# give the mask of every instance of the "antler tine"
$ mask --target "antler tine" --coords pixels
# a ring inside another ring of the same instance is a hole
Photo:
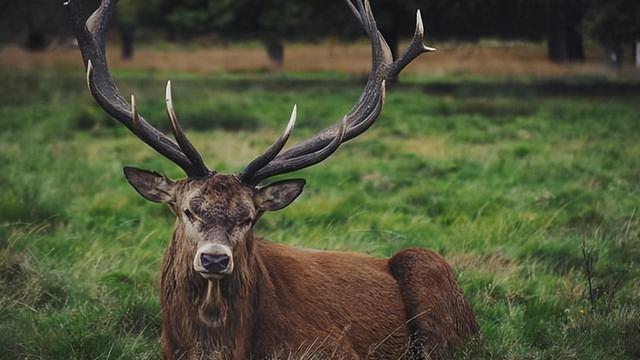
[[[337,134],[332,136],[330,143],[322,149],[293,158],[289,158],[277,159],[269,163],[261,169],[253,176],[249,182],[254,185],[267,178],[278,175],[290,172],[316,164],[327,158],[336,151],[343,142],[347,141],[346,136],[347,121],[346,116],[340,123]],[[382,83],[382,90],[378,95],[378,99],[374,108],[367,116],[364,120],[353,126],[351,135],[354,137],[368,129],[373,124],[380,113],[384,104],[385,92],[385,80]]]
[[[138,120],[138,113],[137,113],[135,97],[132,93],[131,98],[131,110],[133,126],[137,126]]]
[[[179,122],[173,105],[172,94],[171,81],[167,81],[165,96],[167,111],[174,136],[179,146],[195,168],[197,168],[199,173],[205,175],[209,173],[209,171],[199,153],[185,135],[183,130]]]
[[[260,156],[254,160],[242,171],[238,174],[238,178],[245,183],[253,183],[253,178],[257,171],[263,168],[273,160],[280,152],[284,147],[290,136],[294,128],[297,116],[297,105],[294,105],[289,122],[282,135]]]
[[[425,43],[424,27],[420,10],[417,10],[416,17],[416,27],[413,39],[409,46],[401,58],[394,62],[391,73],[395,76],[418,56],[426,52],[431,52],[436,51],[436,48],[428,47]]]
[[[375,121],[382,110],[383,105],[386,93],[386,80],[383,80],[379,88],[375,87],[372,83],[364,92],[359,101],[347,115],[342,119],[349,126],[343,138],[343,142],[351,140],[366,131]],[[335,132],[335,125],[312,138],[298,144],[293,148],[285,152],[279,156],[283,159],[292,159],[298,157],[307,153],[316,151],[327,145],[333,138],[332,133]],[[365,103],[362,99],[368,99],[369,101]]]
[[[102,0],[97,10],[85,21],[81,15],[79,7],[73,0],[69,0],[65,4],[73,25],[73,31],[78,41],[84,62],[87,66],[87,81],[90,92],[98,104],[111,116],[124,125],[139,138],[159,153],[175,163],[185,171],[189,177],[207,176],[204,169],[192,162],[178,145],[144,120],[140,115],[132,111],[133,107],[123,98],[109,72],[105,51],[105,36],[108,24],[114,13],[117,0]]]
[[[361,16],[362,8],[361,9],[362,3],[358,0],[348,0],[346,1],[352,12],[356,17],[360,23],[360,24],[364,26],[363,20]]]
[[[273,176],[287,173],[304,168],[308,167],[323,161],[335,152],[343,141],[347,125],[346,121],[343,120],[340,124],[340,127],[330,143],[325,147],[315,152],[306,154],[293,159],[275,159],[265,167],[256,172],[251,181],[250,184],[256,185],[265,179]]]

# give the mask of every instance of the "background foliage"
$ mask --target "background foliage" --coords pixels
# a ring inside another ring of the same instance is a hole
[[[631,59],[635,59],[635,42],[640,39],[640,3],[632,0],[403,0],[376,0],[372,4],[382,30],[395,52],[399,39],[412,35],[414,23],[410,20],[417,9],[421,9],[431,39],[475,40],[483,38],[547,40],[549,57],[553,61],[581,61],[585,58],[583,43],[586,37],[595,39],[622,61],[625,47],[630,48]],[[227,41],[254,39],[264,42],[269,50],[276,43],[279,48],[283,40],[315,40],[331,37],[347,40],[362,36],[343,0],[309,0],[305,1],[283,0],[215,0],[121,0],[119,6],[118,30],[125,44],[132,32],[161,31],[174,41],[212,34]],[[35,50],[44,48],[52,41],[68,37],[65,14],[61,7],[62,0],[26,0],[20,1],[0,0],[0,41],[22,43]],[[96,9],[98,0],[87,0],[82,2],[89,9]]]

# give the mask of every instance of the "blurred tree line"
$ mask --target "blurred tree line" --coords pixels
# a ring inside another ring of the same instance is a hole
[[[421,9],[429,39],[474,41],[483,38],[516,39],[546,41],[549,59],[558,62],[584,61],[585,57],[583,44],[585,38],[594,39],[607,49],[616,65],[622,65],[625,48],[630,49],[634,62],[637,43],[640,39],[640,1],[636,0],[372,0],[372,5],[382,31],[389,42],[393,52],[397,53],[399,40],[413,35],[415,10]],[[313,41],[328,37],[351,40],[363,35],[343,0],[120,0],[114,27],[121,40],[123,57],[133,57],[134,39],[141,30],[161,31],[171,40],[180,41],[215,33],[222,41],[229,41],[253,39],[263,43],[270,57],[277,62],[282,62],[284,54],[283,42],[287,40]],[[41,50],[70,36],[62,0],[0,0],[0,42],[20,42],[30,50]],[[88,13],[98,5],[98,0],[81,0]]]

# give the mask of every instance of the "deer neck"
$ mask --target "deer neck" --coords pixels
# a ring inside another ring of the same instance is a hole
[[[182,346],[190,344],[184,348],[197,349],[203,353],[220,352],[226,354],[233,353],[235,358],[242,358],[251,336],[254,306],[257,291],[256,284],[260,269],[257,265],[259,255],[254,253],[253,234],[249,235],[245,242],[245,246],[234,257],[234,271],[229,275],[219,280],[207,280],[193,270],[192,256],[181,256],[188,251],[180,251],[180,246],[187,243],[181,236],[180,229],[176,229],[170,246],[165,255],[161,284],[161,295],[164,325],[173,335],[180,337],[174,341]]]
[[[237,324],[241,320],[245,320],[249,319],[248,312],[252,311],[251,303],[254,293],[256,283],[255,278],[256,265],[251,252],[253,237],[246,242],[248,249],[242,249],[241,253],[233,255],[235,264],[234,270],[230,275],[218,280],[204,280],[206,283],[206,292],[197,294],[199,308],[198,317],[201,322],[212,328],[227,328],[233,324]]]

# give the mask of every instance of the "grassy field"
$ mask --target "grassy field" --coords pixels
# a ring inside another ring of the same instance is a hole
[[[457,354],[461,358],[533,358],[628,359],[640,358],[640,92],[637,85],[592,78],[568,78],[552,81],[445,77],[408,79],[390,91],[383,116],[367,134],[346,145],[326,163],[299,173],[309,181],[304,194],[291,208],[263,217],[256,233],[295,246],[363,252],[386,257],[405,247],[427,247],[440,251],[455,268],[460,283],[477,312],[484,336]],[[81,72],[24,72],[3,70],[0,103],[0,358],[77,358],[81,359],[158,358],[160,325],[158,287],[160,262],[174,222],[169,209],[143,201],[125,182],[121,170],[124,164],[162,171],[175,178],[182,174],[105,116],[89,98]],[[338,74],[304,75],[227,75],[207,76],[183,74],[172,76],[176,109],[209,166],[225,172],[236,172],[274,139],[286,122],[293,103],[299,104],[299,118],[295,141],[338,119],[360,95],[362,79]],[[158,126],[167,129],[163,97],[166,74],[129,70],[116,73],[124,93],[135,92],[139,111]]]

